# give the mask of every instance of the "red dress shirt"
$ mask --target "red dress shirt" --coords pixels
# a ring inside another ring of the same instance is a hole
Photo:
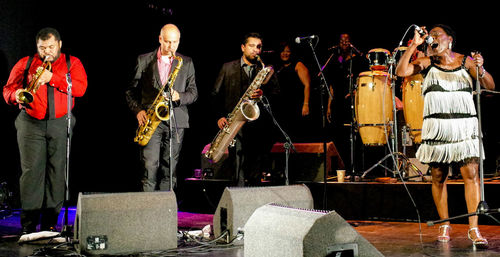
[[[46,118],[47,106],[47,88],[54,89],[55,118],[59,118],[67,114],[67,90],[68,84],[66,80],[66,75],[68,71],[65,54],[61,53],[58,59],[52,63],[52,70],[53,76],[48,84],[41,85],[34,95],[33,102],[24,107],[20,105],[20,108],[25,108],[27,113],[34,118],[41,120]],[[17,90],[23,88],[23,81],[24,73],[29,57],[27,56],[18,61],[13,68],[6,84],[3,89],[3,95],[6,102],[12,105],[17,105],[15,94]],[[74,97],[80,97],[84,95],[87,87],[87,76],[84,68],[80,60],[76,57],[70,55],[70,60],[71,64],[70,71],[72,82],[72,97],[73,95],[72,109],[74,105]],[[25,85],[29,85],[32,78],[35,73],[37,68],[42,65],[43,61],[36,53],[30,66]]]

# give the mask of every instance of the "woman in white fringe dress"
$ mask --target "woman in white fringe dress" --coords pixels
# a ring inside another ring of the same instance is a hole
[[[464,183],[466,204],[469,213],[475,212],[480,201],[480,188],[478,164],[479,160],[478,121],[472,93],[475,89],[475,82],[478,78],[481,86],[493,90],[495,86],[492,76],[483,67],[484,60],[480,53],[471,53],[471,57],[452,51],[456,37],[454,31],[448,26],[440,24],[433,26],[429,32],[423,26],[424,36],[415,31],[413,40],[408,48],[401,58],[396,69],[396,75],[404,77],[423,72],[425,76],[422,90],[424,97],[424,120],[422,128],[422,143],[415,156],[423,163],[427,163],[431,167],[432,183],[432,195],[439,215],[441,219],[449,218],[446,184],[449,166],[459,167]],[[488,248],[488,242],[480,233],[478,229],[478,216],[470,216],[469,221],[468,237],[472,242],[474,248]],[[445,222],[439,229],[438,240],[447,243],[450,239],[450,222]],[[410,63],[411,56],[420,44],[427,44],[426,56],[417,59]],[[425,42],[427,37],[432,37],[432,43]]]

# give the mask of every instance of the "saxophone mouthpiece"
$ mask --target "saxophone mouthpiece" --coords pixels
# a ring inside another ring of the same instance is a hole
[[[260,62],[263,68],[265,68],[265,65],[262,60],[260,56],[261,55],[256,55],[256,59]]]

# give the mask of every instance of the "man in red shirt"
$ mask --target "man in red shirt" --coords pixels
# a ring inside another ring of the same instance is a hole
[[[16,63],[3,90],[4,99],[8,104],[18,106],[21,110],[15,122],[19,149],[22,174],[20,178],[20,192],[21,204],[23,211],[21,215],[21,223],[24,233],[36,232],[36,226],[40,223],[40,231],[54,230],[57,223],[57,218],[64,202],[65,188],[66,146],[68,135],[67,125],[68,95],[68,86],[67,75],[70,75],[72,85],[71,90],[72,96],[71,109],[74,105],[74,98],[83,96],[87,87],[87,76],[83,66],[78,58],[61,53],[62,42],[58,31],[52,28],[44,28],[36,35],[37,53],[33,56],[24,57]],[[30,92],[33,97],[31,102],[23,101],[23,89],[35,81],[38,76],[38,90]],[[37,70],[45,61],[50,63],[50,69],[46,69],[41,75],[36,75]],[[71,132],[76,120],[71,116]]]

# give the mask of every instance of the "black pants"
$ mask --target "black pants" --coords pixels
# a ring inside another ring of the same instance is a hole
[[[28,115],[25,111],[21,111],[15,122],[19,149],[22,174],[20,178],[20,196],[23,212],[21,216],[21,224],[26,232],[34,232],[41,219],[41,230],[46,230],[51,227],[56,227],[58,215],[64,202],[65,186],[66,151],[67,135],[67,121],[66,116],[57,119],[45,120],[38,120]],[[73,115],[71,129],[73,129],[75,122]]]
[[[170,133],[169,123],[163,121],[156,129],[147,145],[141,149],[141,160],[144,171],[144,175],[142,181],[143,187],[143,191],[150,192],[157,190],[165,191],[172,190],[170,187],[170,172],[172,172],[172,184],[175,189],[176,182],[176,169],[179,158],[179,154],[181,150],[184,133],[184,129],[180,128],[177,129],[177,133]],[[172,142],[172,146],[170,149],[170,136],[173,135]],[[172,158],[169,157],[172,151]],[[177,135],[179,139],[177,143]]]

